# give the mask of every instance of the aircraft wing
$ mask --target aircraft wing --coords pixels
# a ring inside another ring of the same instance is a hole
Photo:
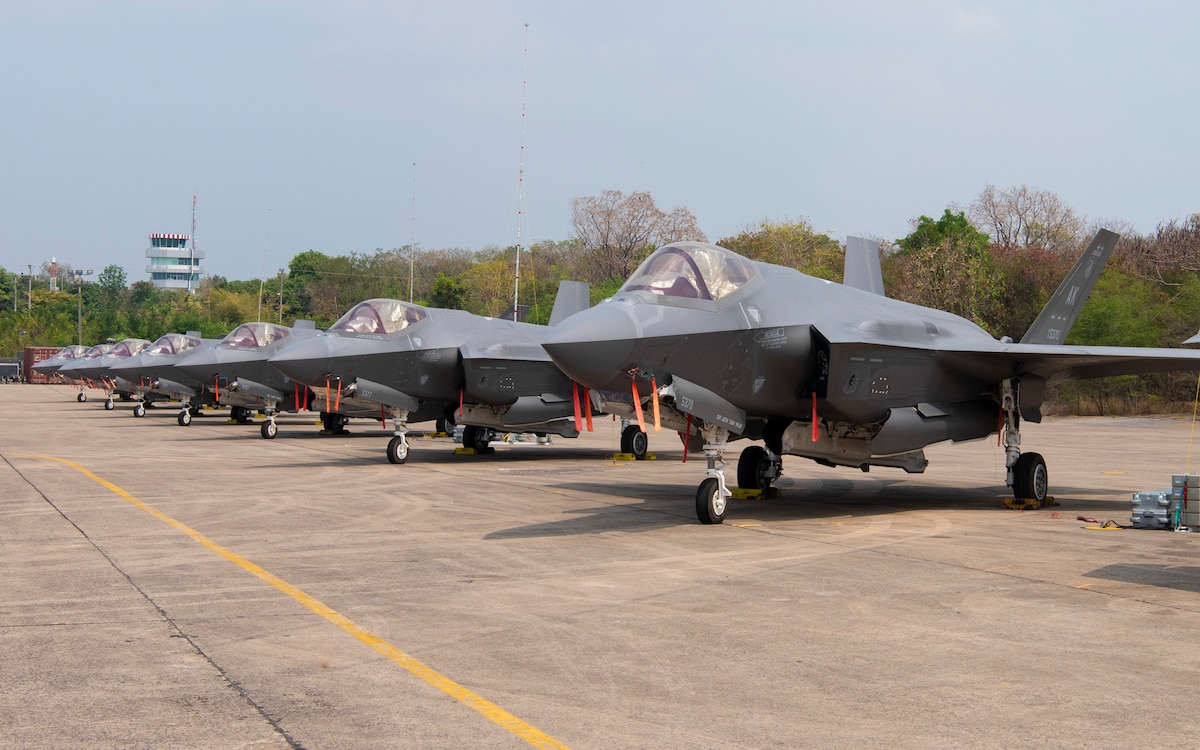
[[[1034,375],[1051,384],[1070,379],[1085,379],[1158,372],[1200,370],[1200,350],[1189,349],[1094,346],[1056,346],[1040,344],[998,344],[994,347],[972,351],[967,349],[935,350],[934,355],[945,369],[978,375],[988,372],[997,380],[1004,377]]]

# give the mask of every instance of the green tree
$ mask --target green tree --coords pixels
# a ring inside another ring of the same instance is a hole
[[[736,236],[719,240],[717,244],[752,259],[790,267],[812,276],[838,281],[842,280],[844,252],[842,246],[828,235],[815,232],[811,224],[805,220],[777,223],[764,220],[755,226],[745,229]]]
[[[431,307],[447,309],[468,309],[470,299],[468,287],[459,278],[448,276],[439,272],[438,277],[431,286],[427,304]]]
[[[1007,333],[996,329],[1003,303],[1003,288],[990,248],[988,237],[974,228],[962,212],[956,214],[947,208],[937,221],[925,215],[919,218],[913,232],[896,242],[901,249],[886,260],[885,268],[894,281],[889,287],[897,298],[918,304],[948,311],[970,319],[996,335]]]

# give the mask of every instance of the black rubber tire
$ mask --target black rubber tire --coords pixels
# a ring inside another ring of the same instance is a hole
[[[744,449],[739,457],[737,468],[737,481],[739,489],[764,490],[770,487],[771,481],[765,475],[770,466],[770,461],[768,453],[762,446],[752,445]]]
[[[648,434],[642,430],[639,425],[630,424],[626,426],[622,432],[620,442],[621,452],[633,455],[636,460],[643,460],[648,450]]]
[[[463,446],[467,448],[472,448],[480,453],[487,452],[491,441],[491,429],[484,427],[480,427],[473,425],[466,425],[463,430],[462,439]]]
[[[261,437],[264,439],[274,439],[277,435],[278,429],[275,422],[269,420],[261,425],[260,430]]]
[[[190,411],[185,409],[180,412],[177,417],[177,421],[180,426],[189,426],[192,421],[192,416]]]
[[[404,445],[404,441],[398,436],[394,436],[389,442],[387,448],[387,457],[390,463],[395,464],[403,464],[407,462],[411,452],[411,448]]]
[[[104,404],[104,410],[112,410],[115,408],[115,404],[112,398],[107,398]]]
[[[138,402],[134,407],[133,412],[134,417],[141,418],[145,416],[145,406],[142,402]]]
[[[87,401],[87,395],[82,390],[77,396],[77,401],[82,403]]]
[[[1048,472],[1044,459],[1039,453],[1021,453],[1013,468],[1013,491],[1015,499],[1031,499],[1040,502],[1045,501],[1048,495]]]
[[[706,525],[719,524],[724,521],[727,509],[727,499],[720,496],[718,479],[710,476],[699,485],[696,495],[696,508],[697,516],[701,523]]]

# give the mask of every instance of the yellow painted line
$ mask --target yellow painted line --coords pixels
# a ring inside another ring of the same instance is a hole
[[[15,456],[41,459],[61,463],[74,469],[144,511],[182,532],[213,552],[256,576],[356,638],[428,684],[444,692],[537,748],[568,748],[561,743],[501,708],[437,672],[374,634],[364,629],[318,600],[230,550],[214,542],[195,530],[135,498],[125,490],[75,463],[62,458],[29,454],[8,454]]]

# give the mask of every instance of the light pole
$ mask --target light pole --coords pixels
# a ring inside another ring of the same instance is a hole
[[[82,291],[83,276],[90,276],[94,273],[92,269],[82,270],[76,268],[73,272],[76,279],[77,286],[78,308],[77,318],[78,334],[78,344],[82,345]]]
[[[27,264],[27,270],[28,288],[27,292],[28,304],[28,312],[31,313],[32,295],[31,297],[32,283],[32,268],[31,264]]]
[[[281,326],[282,322],[282,315],[283,295],[284,269],[280,267],[279,272],[280,283],[279,300],[279,316],[278,321]]]

